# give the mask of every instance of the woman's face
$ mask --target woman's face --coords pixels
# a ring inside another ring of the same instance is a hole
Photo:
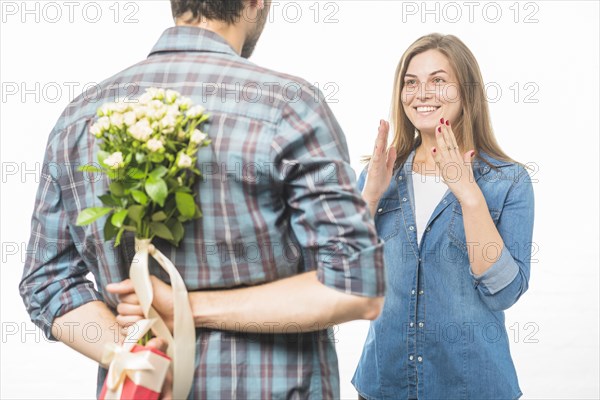
[[[411,122],[421,133],[434,134],[436,126],[440,123],[441,117],[454,123],[461,114],[461,103],[458,83],[454,72],[449,63],[448,59],[440,52],[436,50],[428,50],[413,57],[409,64],[404,77],[404,85],[401,95],[404,111]]]

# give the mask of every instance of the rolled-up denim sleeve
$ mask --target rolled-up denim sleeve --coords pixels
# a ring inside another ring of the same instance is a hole
[[[52,175],[53,168],[42,168],[31,223],[31,231],[23,273],[19,288],[21,296],[32,321],[41,328],[47,338],[57,340],[52,334],[52,326],[56,318],[90,301],[102,300],[102,296],[95,290],[92,282],[86,278],[88,269],[76,247],[69,230],[69,221],[61,203],[61,191],[56,177]],[[45,167],[55,162],[52,139],[48,145],[44,162]]]
[[[289,211],[291,228],[299,243],[306,269],[316,269],[318,278],[324,285],[350,294],[370,297],[383,296],[385,291],[383,249],[383,243],[378,237],[372,220],[368,214],[368,210],[356,185],[356,175],[350,165],[346,140],[341,128],[320,93],[316,98],[311,90],[306,89],[298,102],[286,104],[273,143],[274,162],[283,186],[286,205]]]
[[[509,190],[497,227],[498,231],[504,242],[500,255],[493,265],[482,274],[476,275],[471,272],[474,284],[482,299],[494,311],[509,309],[527,290],[529,285],[534,218],[534,194],[530,176],[524,168],[518,167],[517,178]]]

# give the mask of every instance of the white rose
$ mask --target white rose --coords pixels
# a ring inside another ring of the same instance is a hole
[[[205,111],[205,109],[204,107],[200,105],[196,105],[188,110],[186,114],[188,118],[195,118],[202,115]]]
[[[163,99],[165,96],[165,91],[166,90],[157,88],[151,87],[153,88],[149,88],[145,91],[152,97],[150,98],[160,100]]]
[[[150,139],[149,141],[148,139],[147,145],[148,149],[152,152],[155,152],[164,148],[162,141],[161,141],[157,139]]]
[[[95,136],[98,137],[100,137],[102,133],[102,129],[97,125],[99,124],[93,124],[90,129],[90,133]]]
[[[176,103],[179,107],[179,109],[184,111],[188,109],[193,105],[192,100],[188,97],[179,97],[181,98],[177,99]]]
[[[141,95],[138,100],[139,100],[139,104],[144,105],[146,105],[150,103],[153,99],[152,95],[149,93],[145,93]]]
[[[176,105],[171,105],[166,107],[166,115],[170,115],[174,117],[178,117],[180,114],[179,107]]]
[[[144,142],[148,140],[150,136],[153,132],[153,130],[150,126],[148,119],[142,119],[129,128],[129,132],[131,136],[140,141]]]
[[[123,114],[122,114],[118,112],[114,112],[109,118],[110,118],[110,123],[114,126],[118,127],[122,127],[124,120]]]
[[[137,121],[136,112],[132,111],[128,111],[130,112],[125,113],[123,117],[124,117],[124,122],[128,127],[134,125],[136,122]]]
[[[160,124],[163,129],[164,129],[164,133],[172,133],[173,130],[176,124],[176,122],[175,118],[171,115],[166,115],[161,119]]]
[[[166,100],[168,104],[173,104],[177,99],[180,95],[177,91],[171,90],[167,90],[165,96],[165,100]]]
[[[104,160],[104,163],[110,167],[112,169],[116,169],[120,167],[122,165],[123,161],[123,156],[121,152],[117,152],[113,153]]]
[[[105,116],[107,116],[114,111],[115,107],[115,103],[104,103],[100,108],[100,115]]]
[[[197,129],[195,129],[191,136],[190,140],[192,143],[199,144],[204,141],[207,137],[207,134],[204,133]]]
[[[99,129],[103,131],[109,129],[111,124],[109,117],[107,117],[105,116],[98,119],[96,125],[98,125]]]
[[[147,113],[148,109],[146,106],[138,106],[140,107],[136,107],[133,112],[134,112],[137,119],[140,119],[145,117]]]
[[[120,99],[115,103],[114,108],[114,110],[115,112],[124,113],[129,110],[129,104],[125,103],[125,99]]]
[[[192,166],[192,161],[191,157],[190,157],[184,153],[180,153],[179,159],[177,165],[181,168],[188,168]]]

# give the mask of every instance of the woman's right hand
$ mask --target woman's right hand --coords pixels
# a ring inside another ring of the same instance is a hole
[[[368,165],[367,174],[364,187],[362,193],[363,198],[368,206],[372,216],[375,216],[375,211],[380,199],[387,189],[390,183],[393,173],[393,169],[396,158],[396,150],[393,145],[386,151],[389,129],[389,123],[381,119],[372,157]]]

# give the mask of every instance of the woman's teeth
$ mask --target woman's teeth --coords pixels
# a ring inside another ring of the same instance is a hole
[[[417,107],[417,112],[431,112],[436,110],[440,107]]]

